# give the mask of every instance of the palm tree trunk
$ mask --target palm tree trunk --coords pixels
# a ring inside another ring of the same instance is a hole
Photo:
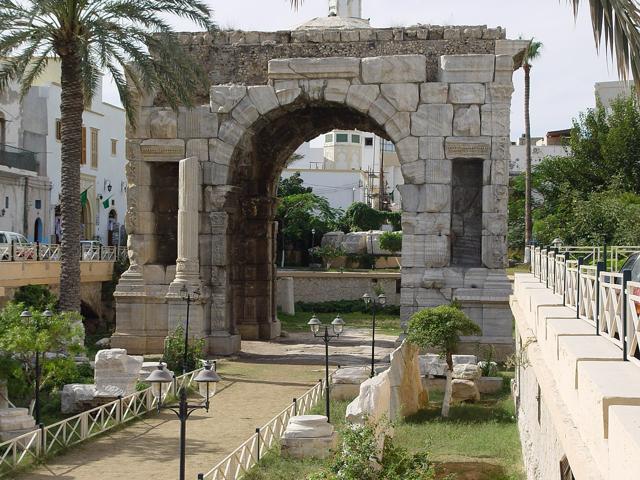
[[[81,214],[80,187],[80,158],[82,150],[82,115],[84,110],[81,77],[80,60],[75,53],[61,56],[61,189],[61,214],[62,226],[60,296],[60,311],[80,311],[80,218]]]
[[[530,119],[530,73],[531,65],[524,64],[525,84],[525,141],[526,145],[525,174],[525,230],[524,234],[525,248],[525,263],[530,259],[526,257],[526,252],[530,244],[532,236],[532,205],[531,182],[531,142]]]

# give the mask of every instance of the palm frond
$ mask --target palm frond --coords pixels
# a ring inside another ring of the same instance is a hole
[[[640,7],[635,0],[589,0],[590,12],[596,49],[600,50],[603,44],[608,54],[615,58],[619,77],[624,80],[628,79],[630,73],[635,78],[636,91],[640,93]],[[574,15],[578,14],[580,0],[567,0],[573,8]]]
[[[303,2],[303,0],[290,0],[291,7],[296,11]]]

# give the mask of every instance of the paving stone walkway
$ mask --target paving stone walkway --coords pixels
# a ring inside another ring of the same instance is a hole
[[[198,473],[205,472],[237,447],[255,431],[281,411],[293,398],[301,395],[323,376],[324,346],[307,335],[295,334],[291,337],[274,342],[243,342],[243,353],[233,360],[222,360],[218,369],[223,379],[209,413],[198,411],[193,414],[187,424],[187,467],[186,478],[196,480]],[[174,480],[178,477],[179,423],[173,412],[165,411],[157,415],[151,415],[124,428],[71,448],[67,453],[53,458],[38,468],[17,476],[17,480],[59,479],[64,480],[113,480],[117,479]],[[366,332],[355,332],[331,345],[332,360],[343,365],[367,364],[371,346],[366,344]],[[380,335],[376,356],[382,360],[392,348],[394,338]]]

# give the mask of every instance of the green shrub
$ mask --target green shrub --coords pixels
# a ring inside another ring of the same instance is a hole
[[[184,327],[178,326],[174,331],[169,334],[165,340],[164,356],[164,360],[167,364],[168,369],[176,373],[176,375],[181,374],[183,369],[184,347],[184,338],[185,334]],[[190,338],[188,344],[186,364],[186,371],[190,371],[195,369],[200,358],[202,358],[204,346],[204,339],[198,339]]]
[[[20,287],[15,293],[13,301],[17,303],[23,304],[26,309],[38,311],[43,311],[47,309],[54,310],[59,299],[44,285],[28,285]]]
[[[394,445],[392,437],[386,436],[381,459],[378,446],[377,437],[378,425],[368,423],[363,426],[348,426],[341,431],[341,443],[338,451],[330,467],[326,470],[309,476],[307,480],[429,480],[435,478],[435,472],[426,452],[410,453],[405,449]]]
[[[400,252],[402,249],[402,232],[385,232],[379,237],[380,248],[388,251],[394,253]]]
[[[351,231],[361,231],[378,230],[384,223],[390,223],[396,231],[401,230],[401,212],[390,212],[377,210],[362,202],[356,202],[349,207],[344,214],[342,222]]]
[[[312,303],[306,302],[296,302],[295,306],[297,311],[316,313],[352,313],[356,312],[365,313],[369,313],[369,310],[362,300],[341,300],[337,301],[333,301]],[[377,312],[390,315],[400,315],[400,307],[397,305],[386,305],[382,308],[378,307]]]

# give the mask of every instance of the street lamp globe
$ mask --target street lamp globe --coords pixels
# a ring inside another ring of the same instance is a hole
[[[314,314],[308,323],[309,327],[310,325],[311,331],[315,334],[317,334],[320,328],[321,324],[321,323],[317,316]]]
[[[334,333],[338,336],[342,334],[344,329],[345,323],[343,319],[339,315],[332,321],[332,325]]]
[[[380,294],[378,297],[378,301],[381,306],[385,306],[387,300],[385,295],[384,294]]]
[[[24,310],[20,315],[21,318],[27,320],[25,319],[30,319],[32,316],[31,312],[28,310]]]
[[[194,380],[198,383],[199,394],[207,401],[216,394],[217,384],[221,379],[217,373],[213,370],[210,362],[206,362],[204,369],[200,371]]]
[[[53,316],[53,312],[51,310],[47,309],[41,314],[45,317],[48,318],[54,317]]]
[[[159,363],[156,370],[152,371],[146,379],[147,382],[151,384],[152,392],[153,396],[158,400],[158,406],[162,401],[163,396],[168,390],[169,386],[173,380],[173,377],[171,373],[165,369],[165,364]]]
[[[370,304],[371,300],[370,294],[366,293],[362,296],[362,298],[365,304],[366,305],[368,306]]]

